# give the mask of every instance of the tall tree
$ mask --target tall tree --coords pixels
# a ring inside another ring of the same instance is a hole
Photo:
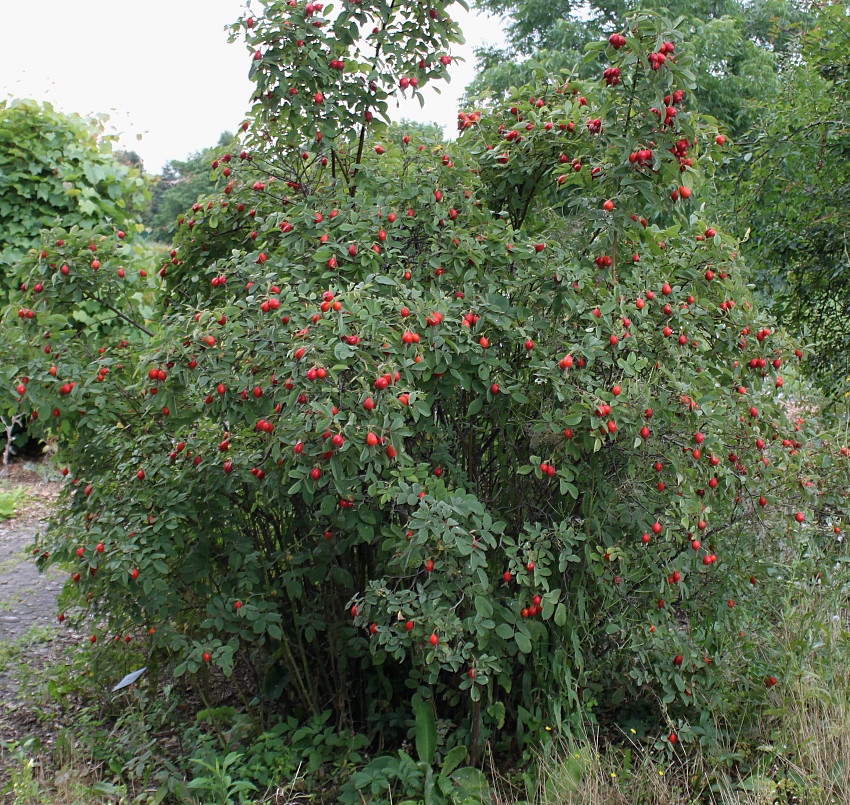
[[[850,26],[844,1],[826,5],[812,4],[801,5],[812,21],[781,66],[782,92],[759,107],[757,123],[726,170],[740,178],[723,191],[721,207],[729,212],[729,223],[741,232],[749,231],[749,251],[759,275],[761,292],[771,299],[775,312],[817,346],[809,352],[807,363],[817,379],[828,388],[836,389],[850,377],[850,339],[845,324],[850,312],[850,285],[848,281],[850,226],[847,215],[850,204]]]
[[[211,165],[215,160],[224,156],[233,144],[233,134],[225,131],[220,135],[217,145],[191,154],[184,160],[171,160],[165,166],[161,176],[157,177],[153,188],[151,202],[144,215],[144,222],[156,240],[168,242],[177,218],[202,197],[209,195],[224,183],[219,175],[215,176],[211,173]]]
[[[687,18],[683,29],[693,46],[694,61],[690,67],[697,79],[693,97],[703,112],[715,117],[734,134],[745,131],[751,122],[750,109],[755,102],[779,91],[778,71],[780,54],[786,51],[805,15],[796,4],[787,0],[670,0],[665,4],[671,16]],[[506,49],[488,48],[477,50],[479,73],[468,89],[469,98],[488,90],[499,93],[528,80],[535,65],[541,65],[548,71],[571,68],[581,59],[582,43],[589,37],[600,37],[623,30],[627,15],[645,4],[631,0],[591,0],[587,2],[557,0],[553,3],[539,0],[477,0],[478,9],[509,17]]]

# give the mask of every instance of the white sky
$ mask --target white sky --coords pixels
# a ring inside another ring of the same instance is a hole
[[[40,0],[36,3],[9,2],[3,10],[3,33],[0,48],[0,99],[22,97],[51,102],[62,111],[84,114],[109,113],[113,129],[121,133],[121,146],[139,152],[149,173],[157,173],[168,159],[180,159],[197,150],[214,145],[223,130],[234,130],[243,119],[252,87],[247,78],[250,57],[242,42],[228,45],[224,26],[243,16],[244,3],[240,0]],[[421,110],[417,101],[407,101],[393,117],[438,122],[451,134],[456,121],[457,99],[473,76],[473,45],[503,43],[503,25],[496,19],[465,12],[457,5],[452,11],[468,41],[452,55],[466,59],[466,63],[454,63],[451,84],[441,86],[441,96],[426,89],[427,104]]]

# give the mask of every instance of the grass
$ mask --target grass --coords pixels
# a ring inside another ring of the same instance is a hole
[[[42,626],[35,625],[31,627],[24,633],[12,641],[0,641],[0,673],[10,670],[16,670],[21,656],[26,649],[36,644],[49,641],[53,635],[51,631]]]
[[[843,609],[821,614],[809,606],[802,612],[802,617],[786,618],[783,624],[783,639],[790,666],[789,683],[780,691],[781,699],[774,712],[778,723],[777,735],[782,739],[782,758],[792,777],[805,782],[816,797],[813,801],[826,803],[850,801],[850,611]]]
[[[128,803],[122,787],[91,779],[91,771],[80,758],[66,765],[60,772],[47,779],[42,766],[36,759],[43,749],[37,739],[30,738],[20,742],[14,741],[0,745],[0,759],[9,769],[9,783],[2,792],[12,798],[4,800],[12,805],[104,805],[108,803]]]
[[[0,490],[0,521],[13,518],[16,515],[18,507],[26,500],[26,491],[20,487],[7,487]]]
[[[496,779],[494,805],[516,805],[519,801],[535,805],[728,805],[847,805],[850,800],[850,611],[844,606],[826,607],[816,598],[805,596],[784,611],[773,636],[787,661],[782,683],[771,691],[771,705],[753,727],[755,741],[747,752],[743,743],[710,751],[692,747],[675,758],[647,753],[645,748],[626,738],[620,745],[604,745],[590,729],[577,740],[561,742],[554,752],[538,759],[535,775],[525,777],[528,790],[524,801],[518,793],[510,793],[507,781]]]
[[[554,754],[539,760],[537,783],[527,801],[537,805],[685,805],[711,804],[716,805],[771,805],[788,785],[785,780],[774,778],[756,769],[737,779],[730,774],[727,766],[698,750],[671,760],[645,753],[641,747],[604,747],[592,734],[580,741],[562,744]],[[515,803],[519,800],[507,798],[500,801]]]

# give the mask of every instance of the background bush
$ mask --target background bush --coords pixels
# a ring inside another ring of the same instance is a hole
[[[60,113],[48,103],[41,104],[28,100],[0,101],[0,257],[7,263],[21,257],[37,238],[40,230],[56,226],[95,225],[107,218],[119,228],[129,229],[146,200],[146,184],[139,171],[117,161],[112,151],[113,138],[105,134],[100,120]]]

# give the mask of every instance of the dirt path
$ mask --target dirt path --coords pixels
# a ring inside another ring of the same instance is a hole
[[[26,546],[32,543],[39,528],[38,524],[17,523],[16,519],[0,524],[0,556],[7,557],[0,565],[0,643],[7,643],[20,637],[36,626],[52,626],[55,616],[56,598],[63,584],[55,574],[45,576],[38,571],[32,559],[25,551]]]
[[[62,572],[39,573],[27,549],[47,517],[61,485],[41,480],[37,473],[17,464],[8,476],[0,479],[0,493],[22,492],[24,496],[13,518],[0,521],[0,740],[14,740],[23,735],[43,732],[31,707],[27,689],[37,678],[36,670],[54,659],[67,637],[60,635],[56,618],[57,608],[56,599],[64,581]]]

